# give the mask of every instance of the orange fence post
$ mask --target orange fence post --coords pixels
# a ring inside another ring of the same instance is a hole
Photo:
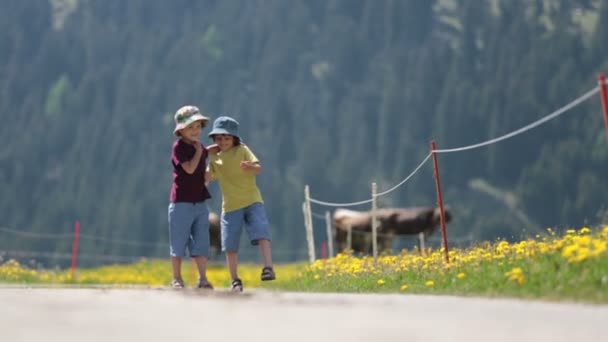
[[[435,141],[431,141],[431,149],[433,154],[434,168],[434,175],[436,186],[438,202],[440,209],[441,226],[442,240],[442,245],[444,250],[445,258],[446,263],[449,263],[449,255],[448,246],[447,231],[445,221],[445,215],[442,194],[438,162],[437,158],[437,154],[435,153],[436,147]]]
[[[601,92],[601,97],[603,110],[604,112],[605,126],[607,138],[608,138],[608,85],[606,82],[606,78],[604,74],[600,74],[598,78],[599,80],[599,84]]]
[[[80,228],[80,222],[76,220],[74,228],[74,237],[72,253],[71,275],[71,279],[73,280],[74,279],[77,262],[78,246],[79,242]]]

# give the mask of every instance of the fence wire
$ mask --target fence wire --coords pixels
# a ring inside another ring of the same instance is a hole
[[[448,153],[465,151],[497,143],[504,140],[511,138],[541,125],[551,120],[556,118],[582,103],[597,94],[600,90],[600,86],[598,85],[576,99],[550,114],[534,122],[516,130],[499,137],[475,144],[461,147],[446,149],[438,149],[430,152],[420,164],[403,180],[388,190],[377,194],[375,197],[381,197],[395,190],[404,184],[426,163],[433,153]],[[332,207],[347,207],[371,203],[373,198],[361,201],[340,203],[323,201],[316,199],[310,197],[310,202],[321,205]]]

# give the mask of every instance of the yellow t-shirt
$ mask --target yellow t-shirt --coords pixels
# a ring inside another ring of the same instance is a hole
[[[208,166],[208,170],[212,173],[213,178],[218,180],[223,199],[222,204],[222,211],[229,212],[244,208],[258,202],[263,203],[262,197],[256,183],[256,175],[249,171],[242,170],[240,166],[241,161],[245,161],[258,162],[259,160],[247,146],[241,144],[230,149],[211,156]]]

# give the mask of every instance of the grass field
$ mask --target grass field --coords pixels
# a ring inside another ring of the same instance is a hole
[[[543,236],[515,243],[503,241],[481,244],[473,248],[450,251],[450,264],[445,264],[443,250],[428,251],[424,257],[415,251],[404,251],[400,254],[380,256],[376,262],[370,257],[357,257],[350,254],[340,254],[334,258],[319,260],[310,266],[306,263],[276,265],[277,281],[264,283],[260,281],[260,265],[242,264],[239,272],[246,288],[261,288],[298,291],[445,294],[476,296],[517,297],[556,300],[567,300],[600,303],[608,303],[608,226],[594,230],[586,227],[579,230],[568,230],[565,235],[559,236],[549,229]],[[106,266],[92,269],[80,269],[73,280],[69,271],[52,271],[28,269],[12,259],[0,265],[0,282],[16,284],[81,284],[166,286],[171,281],[169,260],[142,260],[134,264]],[[230,281],[225,265],[211,265],[208,274],[209,279],[217,287],[227,287]],[[187,263],[184,268],[185,281],[191,286],[196,283],[197,276],[192,264]]]

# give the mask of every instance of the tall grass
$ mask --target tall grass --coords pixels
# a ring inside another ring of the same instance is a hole
[[[450,264],[445,264],[443,250],[430,251],[424,256],[409,252],[379,257],[377,263],[370,257],[359,258],[348,254],[341,254],[334,258],[315,262],[296,280],[281,284],[281,288],[302,291],[385,292],[447,294],[461,295],[506,296],[530,298],[573,300],[608,303],[608,226],[594,231],[586,227],[578,231],[570,230],[563,236],[559,237],[549,229],[547,235],[515,243],[506,242],[486,243],[464,250],[455,249],[449,252]]]
[[[302,264],[276,265],[277,280],[272,282],[260,282],[260,265],[240,264],[239,273],[246,287],[296,291],[447,294],[475,296],[501,296],[608,303],[608,226],[595,230],[585,227],[577,231],[570,230],[560,237],[548,228],[548,234],[516,243],[501,241],[493,243],[484,243],[472,248],[450,250],[450,264],[445,264],[443,250],[430,250],[424,255],[414,252],[403,251],[399,255],[381,255],[375,263],[372,257],[358,257],[348,253],[340,254],[334,258],[319,260],[312,265]],[[79,270],[73,280],[69,271],[51,271],[30,269],[11,259],[0,266],[0,282],[18,284],[81,284],[167,286],[171,279],[169,260],[144,260],[128,265],[115,265]],[[228,287],[230,280],[225,266],[216,264],[209,267],[208,278],[217,287]],[[187,285],[193,286],[197,279],[196,268],[187,262],[184,266],[184,274]]]

